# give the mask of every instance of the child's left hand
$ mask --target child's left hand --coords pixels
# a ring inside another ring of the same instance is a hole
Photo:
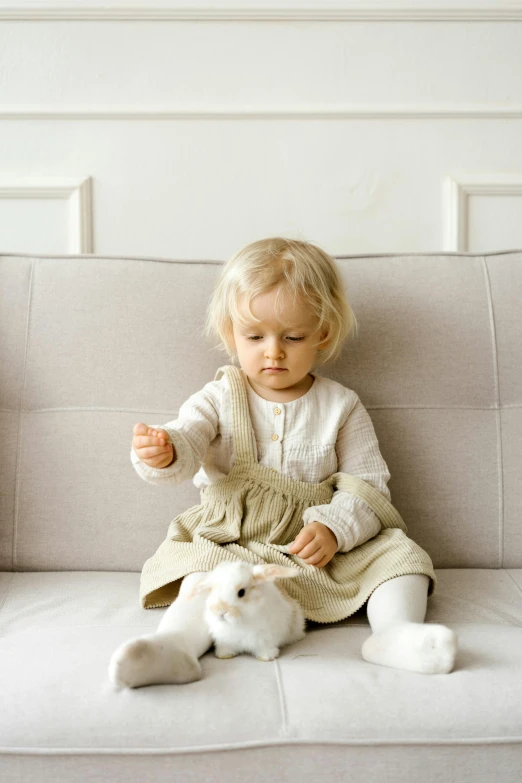
[[[334,533],[326,526],[318,522],[314,522],[306,524],[290,546],[288,550],[290,554],[294,554],[302,559],[307,563],[319,567],[324,567],[331,560],[338,549],[337,539]]]

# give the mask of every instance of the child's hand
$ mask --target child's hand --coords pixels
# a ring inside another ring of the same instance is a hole
[[[337,539],[334,533],[326,526],[318,522],[313,522],[305,525],[289,548],[289,552],[299,557],[308,563],[317,567],[324,567],[331,560],[338,549]]]
[[[132,446],[139,459],[150,467],[157,468],[164,468],[171,464],[176,458],[174,448],[169,441],[168,433],[160,429],[153,429],[142,423],[138,423],[134,425],[133,432]]]

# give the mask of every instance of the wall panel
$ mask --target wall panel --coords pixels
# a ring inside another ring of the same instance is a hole
[[[265,1],[210,5],[167,1],[128,8],[124,2],[38,3],[31,9],[0,2],[0,178],[9,185],[18,179],[65,178],[90,182],[79,216],[41,204],[35,215],[34,203],[15,204],[0,198],[0,247],[3,252],[86,252],[191,258],[224,258],[247,241],[277,232],[316,241],[334,254],[452,250],[488,251],[522,246],[519,195],[468,194],[462,183],[505,181],[506,176],[522,182],[522,3],[462,2],[457,10],[437,2],[383,3],[376,9],[340,0],[329,4],[288,2],[283,9]],[[447,180],[457,183],[452,196]]]

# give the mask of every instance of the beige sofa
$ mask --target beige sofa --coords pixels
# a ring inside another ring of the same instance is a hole
[[[205,384],[228,359],[202,339],[204,309],[222,262],[82,256],[50,257],[0,256],[1,401],[0,656],[0,777],[3,782],[166,781],[234,783],[270,781],[343,781],[520,783],[522,770],[522,250],[495,253],[350,256],[337,258],[361,331],[335,364],[320,371],[357,391],[371,416],[390,472],[392,501],[405,519],[410,536],[429,552],[437,569],[438,587],[429,601],[427,621],[444,623],[458,631],[460,647],[455,670],[449,675],[428,676],[371,665],[359,653],[370,631],[364,610],[336,625],[310,625],[306,639],[288,647],[270,664],[246,655],[219,661],[210,650],[202,659],[203,679],[192,684],[113,691],[106,673],[111,654],[122,641],[155,629],[164,610],[143,610],[138,601],[139,569],[164,538],[171,518],[200,499],[193,483],[162,489],[139,480],[129,460],[132,425],[137,421],[164,422],[174,418],[182,401]]]

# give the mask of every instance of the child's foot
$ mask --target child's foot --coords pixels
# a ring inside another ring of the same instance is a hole
[[[153,634],[128,641],[121,645],[112,656],[109,666],[109,678],[116,688],[134,688],[146,685],[169,683],[179,684],[192,682],[201,679],[201,667],[197,658],[193,656],[183,643],[182,639],[174,634]]]
[[[362,649],[362,656],[366,661],[380,665],[427,674],[436,674],[449,673],[454,665],[457,648],[457,636],[455,632],[443,625],[405,622],[395,625],[383,631],[373,634],[364,643]]]

